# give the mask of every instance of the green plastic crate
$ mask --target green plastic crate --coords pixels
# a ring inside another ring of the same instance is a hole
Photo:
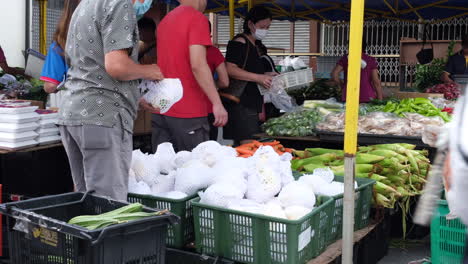
[[[459,219],[447,220],[446,216],[449,212],[448,204],[446,200],[440,200],[438,203],[438,209],[432,220],[431,225],[431,263],[444,263],[451,264],[462,263],[465,251],[466,237],[467,231],[465,226]]]
[[[369,225],[369,218],[371,206],[373,189],[373,185],[375,184],[375,180],[370,179],[366,178],[355,178],[358,185],[355,194],[355,220],[354,229],[359,230]],[[328,241],[330,244],[342,238],[343,203],[343,199],[344,195],[342,194],[331,197],[334,199],[334,211],[333,220],[330,232],[329,231]],[[344,177],[340,176],[335,176],[334,181],[340,182],[344,182]]]
[[[128,201],[132,203],[140,203],[150,208],[163,209],[168,209],[172,213],[180,217],[181,220],[179,224],[175,225],[170,225],[168,228],[168,232],[166,240],[166,246],[174,248],[183,248],[187,244],[194,241],[193,216],[190,200],[195,199],[197,195],[190,196],[182,199],[173,199],[148,195],[141,195],[132,193],[128,193]]]
[[[294,221],[269,217],[264,215],[246,213],[199,203],[199,198],[192,200],[195,227],[196,247],[199,253],[227,258],[240,263],[269,264],[297,264],[304,263],[322,253],[327,245],[326,236],[330,228],[330,221],[332,216],[333,200],[328,197],[318,197],[317,202],[318,206],[310,213],[299,220]]]

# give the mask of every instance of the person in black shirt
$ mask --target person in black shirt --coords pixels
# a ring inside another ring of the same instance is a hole
[[[242,92],[237,100],[224,99],[224,103],[229,115],[229,120],[227,124],[224,128],[224,138],[234,140],[236,145],[249,142],[253,139],[253,135],[260,132],[260,128],[259,115],[262,111],[263,105],[263,98],[258,88],[258,84],[268,89],[271,86],[272,78],[275,74],[267,72],[262,62],[259,47],[262,46],[261,41],[265,38],[272,23],[272,15],[269,10],[261,6],[256,6],[250,10],[246,16],[243,27],[243,33],[236,36],[233,40],[228,43],[226,57],[228,74],[231,80],[239,80],[245,82]]]
[[[441,78],[444,83],[452,83],[453,81],[451,77],[454,75],[468,74],[468,33],[462,37],[462,50],[450,57],[449,58],[444,71]]]

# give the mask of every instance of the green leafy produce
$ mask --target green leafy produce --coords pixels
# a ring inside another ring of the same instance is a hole
[[[309,86],[299,89],[291,90],[287,93],[294,98],[299,102],[303,102],[305,100],[320,99],[339,98],[341,95],[341,88],[332,81],[327,79],[318,79]]]
[[[289,113],[277,118],[273,118],[269,120],[263,124],[263,128],[266,133],[271,136],[289,136],[294,137],[315,135],[315,130],[316,124],[322,121],[323,117],[317,110],[304,110],[297,112]]]
[[[406,113],[417,113],[426,116],[430,117],[437,116],[441,117],[445,122],[450,122],[451,118],[447,112],[443,112],[432,103],[429,99],[425,98],[409,98],[401,100],[399,103],[393,102],[388,102],[383,109],[384,112],[394,113],[400,117],[404,117]]]
[[[112,225],[128,222],[141,219],[148,217],[154,216],[161,215],[167,212],[167,211],[154,212],[150,213],[144,212],[142,211],[143,207],[140,203],[135,203],[128,205],[109,212],[98,215],[84,215],[75,217],[69,220],[69,224],[77,225],[85,228],[91,230],[102,228]]]

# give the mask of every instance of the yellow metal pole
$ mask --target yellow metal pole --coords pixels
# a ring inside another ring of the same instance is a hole
[[[361,69],[362,47],[365,0],[351,0],[350,38],[349,49],[347,92],[346,108],[345,133],[344,152],[345,150],[345,182],[343,221],[343,255],[342,264],[353,264],[354,226],[354,201],[355,157],[357,149],[358,116]]]
[[[255,3],[255,0],[248,0],[248,10],[249,10],[254,7]]]
[[[230,39],[232,39],[234,38],[235,30],[235,15],[234,0],[229,0],[229,6],[230,28]]]
[[[39,4],[40,10],[40,51],[43,55],[47,53],[47,0],[40,0]]]

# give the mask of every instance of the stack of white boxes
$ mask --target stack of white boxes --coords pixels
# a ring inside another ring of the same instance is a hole
[[[0,100],[0,148],[12,150],[22,148],[35,146],[39,142],[35,139],[39,136],[35,131],[39,126],[38,121],[40,116],[35,111],[39,107],[30,105],[30,102],[24,101],[4,100]]]
[[[36,131],[39,136],[37,140],[40,145],[48,144],[62,141],[61,139],[58,127],[56,124],[58,119],[58,115],[57,111],[51,110],[36,110],[36,113],[39,114],[39,126]]]

